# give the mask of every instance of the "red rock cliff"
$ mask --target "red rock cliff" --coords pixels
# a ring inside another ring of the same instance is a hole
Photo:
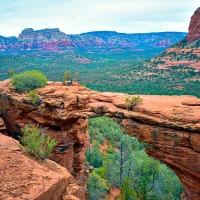
[[[56,138],[58,142],[53,158],[59,164],[67,168],[70,173],[75,177],[79,185],[84,187],[86,185],[87,177],[84,166],[85,157],[84,152],[88,145],[87,118],[92,117],[105,115],[114,119],[122,126],[127,134],[137,137],[140,141],[147,142],[154,148],[146,150],[149,155],[165,163],[177,174],[184,186],[185,192],[182,199],[187,200],[193,200],[200,199],[200,150],[199,146],[200,136],[200,99],[192,96],[165,96],[141,95],[143,102],[135,107],[130,111],[126,110],[125,98],[125,94],[115,93],[99,93],[83,87],[75,86],[62,86],[62,83],[56,82],[48,82],[47,86],[38,90],[43,99],[39,106],[33,106],[24,93],[19,94],[12,89],[8,79],[0,83],[0,104],[2,107],[2,117],[10,135],[15,136],[21,133],[21,128],[30,123],[39,123],[43,130],[46,130],[46,134]]]
[[[200,39],[200,6],[194,13],[192,17],[191,18],[190,24],[189,26],[189,30],[188,30],[189,32],[187,37],[187,41],[190,42],[191,42],[197,39]]]
[[[72,200],[84,199],[84,193],[78,185],[76,185],[76,180],[72,176],[67,170],[67,169],[50,160],[45,160],[45,163],[40,162],[29,156],[29,157],[23,152],[19,142],[10,137],[0,134],[0,152],[1,150],[0,159],[0,200],[11,199],[24,199],[31,200],[35,199],[40,200]]]

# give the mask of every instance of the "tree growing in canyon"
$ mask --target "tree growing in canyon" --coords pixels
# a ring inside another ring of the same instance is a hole
[[[117,199],[126,200],[140,199],[143,200],[161,200],[159,199],[167,200],[171,199],[176,200],[180,199],[180,196],[183,191],[182,185],[179,180],[167,166],[158,162],[159,161],[154,160],[147,155],[144,150],[144,144],[139,143],[136,138],[124,135],[118,124],[114,123],[110,118],[102,117],[98,118],[94,118],[90,119],[89,125],[90,143],[99,141],[101,145],[107,146],[107,149],[97,147],[93,152],[95,155],[89,158],[86,155],[89,164],[93,165],[90,158],[97,163],[95,160],[100,154],[102,159],[103,163],[94,169],[96,178],[90,173],[88,185],[90,188],[89,192],[93,195],[91,199],[106,199],[106,192],[100,194],[103,195],[99,198],[99,185],[97,188],[96,185],[99,181],[95,182],[95,180],[99,180],[111,186],[117,186],[121,191],[121,196]],[[102,136],[104,137],[104,142],[101,144]],[[151,148],[148,144],[147,148]]]

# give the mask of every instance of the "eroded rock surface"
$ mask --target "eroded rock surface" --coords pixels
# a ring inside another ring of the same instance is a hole
[[[4,134],[6,134],[6,127],[2,118],[0,118],[0,132]]]
[[[66,168],[62,167],[53,161],[47,160],[43,163],[37,161],[30,157],[27,157],[22,150],[18,141],[10,137],[0,134],[0,152],[1,150],[0,159],[0,199],[7,199],[11,200],[18,199],[31,200],[35,199],[40,200],[61,200],[65,197],[66,198],[71,196],[67,191],[70,186],[71,185],[76,183],[75,179],[71,175]],[[77,189],[77,195],[76,199],[84,199],[84,194],[80,187],[76,185]],[[81,191],[83,194],[81,195]]]
[[[21,128],[30,123],[40,124],[41,128],[46,134],[56,138],[58,144],[54,151],[53,159],[62,166],[66,167],[71,174],[76,178],[77,182],[81,187],[86,187],[88,171],[84,166],[85,157],[84,153],[88,145],[87,120],[89,117],[93,117],[105,115],[114,119],[121,125],[126,133],[137,138],[141,141],[149,143],[154,148],[146,150],[149,155],[167,164],[179,177],[185,188],[185,192],[182,196],[186,199],[200,199],[200,159],[199,161],[200,151],[199,145],[200,137],[200,99],[193,96],[169,96],[141,95],[143,102],[134,107],[130,112],[126,108],[125,99],[126,95],[119,93],[108,93],[110,92],[99,93],[88,89],[84,87],[74,86],[62,86],[62,83],[56,82],[48,82],[47,86],[38,90],[42,98],[43,98],[39,106],[32,105],[25,93],[15,93],[10,84],[8,79],[0,83],[0,105],[2,105],[2,117],[6,125],[8,133],[15,137],[21,133]],[[73,195],[77,194],[77,186],[71,185],[69,194]]]

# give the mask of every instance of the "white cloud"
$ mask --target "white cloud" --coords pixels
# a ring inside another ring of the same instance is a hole
[[[0,19],[0,35],[8,36],[15,35],[17,36],[23,28],[31,27],[37,30],[47,28],[60,28],[63,32],[70,33],[79,33],[100,30],[109,30],[132,33],[137,32],[148,32],[171,31],[187,31],[190,18],[199,5],[199,0],[193,0],[193,2],[186,0],[143,0],[142,2],[139,0],[66,0],[36,0],[32,1],[22,0],[8,0],[1,4]]]

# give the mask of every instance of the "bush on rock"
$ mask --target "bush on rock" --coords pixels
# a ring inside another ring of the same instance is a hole
[[[16,90],[21,91],[28,91],[33,90],[37,88],[40,88],[46,86],[47,80],[46,76],[39,71],[38,70],[34,70],[30,71],[26,71],[20,74],[14,75],[11,81],[11,83],[14,87]]]
[[[44,160],[47,158],[49,158],[53,149],[56,145],[57,143],[55,138],[51,139],[50,138],[50,137],[45,135],[44,133],[40,133],[38,126],[38,125],[36,126],[32,124],[30,124],[24,128],[21,129],[24,136],[20,137],[22,143],[23,143],[25,150],[29,152],[32,155],[39,159]]]

